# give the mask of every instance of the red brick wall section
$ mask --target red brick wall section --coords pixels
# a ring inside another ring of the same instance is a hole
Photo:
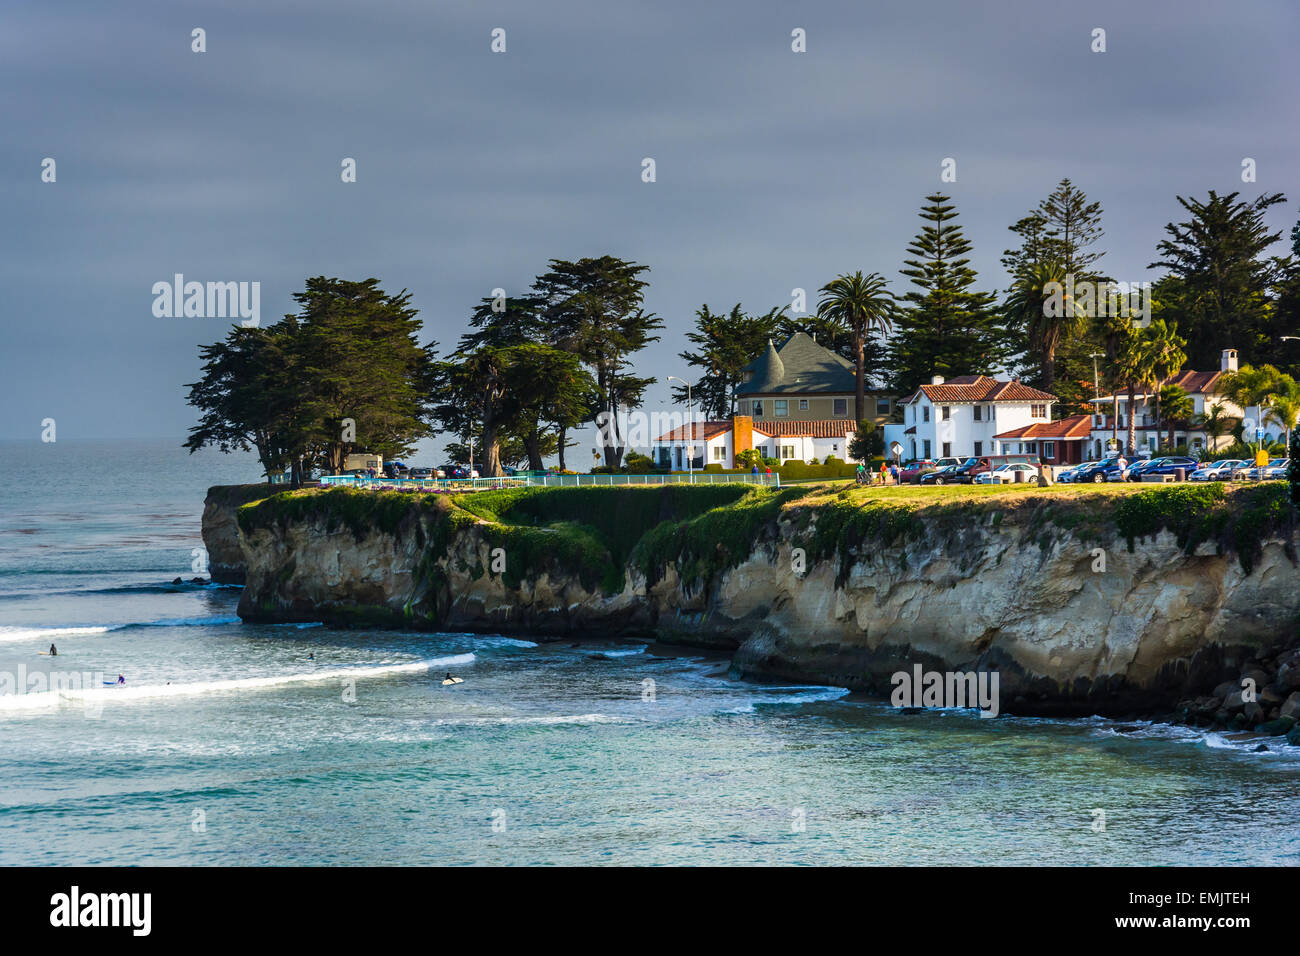
[[[733,455],[732,468],[737,467],[734,456],[753,447],[752,437],[753,429],[753,422],[750,416],[738,416],[733,416]]]

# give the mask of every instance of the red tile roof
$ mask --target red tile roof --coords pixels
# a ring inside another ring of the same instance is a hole
[[[958,377],[937,385],[923,385],[904,401],[910,405],[921,391],[933,402],[942,403],[1024,402],[1054,402],[1058,399],[1052,394],[1031,387],[1017,381],[999,381],[987,376],[971,375]]]
[[[1213,392],[1223,374],[1221,371],[1207,372],[1200,372],[1188,370],[1162,382],[1161,387],[1172,384],[1181,386],[1187,394],[1209,393]]]
[[[1033,424],[994,435],[994,439],[1023,439],[1070,440],[1089,437],[1091,429],[1091,415],[1077,415],[1053,422]]]
[[[767,438],[782,437],[843,438],[856,432],[856,425],[851,419],[833,419],[829,420],[809,420],[757,421],[753,423],[753,432]],[[732,429],[732,422],[727,421],[695,422],[694,440],[709,440]],[[683,425],[659,436],[655,441],[662,442],[680,441],[692,438],[689,425]]]
[[[730,430],[732,425],[731,421],[708,421],[694,423],[694,435],[692,436],[690,425],[683,425],[663,434],[656,440],[661,442],[690,439],[695,440],[707,440]]]
[[[811,420],[803,421],[795,420],[774,422],[768,421],[754,422],[753,430],[769,437],[790,437],[841,438],[856,432],[856,424],[850,419],[833,419],[831,420]]]

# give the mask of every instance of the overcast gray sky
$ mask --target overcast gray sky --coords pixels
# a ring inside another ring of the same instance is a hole
[[[389,290],[411,289],[430,337],[453,345],[474,303],[496,286],[519,293],[550,259],[614,254],[651,266],[647,306],[667,320],[665,339],[638,360],[644,373],[688,375],[677,355],[698,306],[770,308],[847,270],[881,271],[903,289],[898,272],[924,194],[941,188],[955,198],[985,286],[998,287],[1008,228],[1066,175],[1105,207],[1105,267],[1118,279],[1143,279],[1165,223],[1179,216],[1175,194],[1281,191],[1293,199],[1271,218],[1282,229],[1297,220],[1299,4],[1292,0],[1117,2],[705,2],[455,2],[420,0],[255,0],[49,3],[8,0],[0,14],[0,205],[4,226],[0,236],[0,438],[37,439],[42,418],[55,417],[61,438],[182,436],[194,419],[182,385],[197,378],[197,345],[221,338],[228,323],[216,318],[154,318],[151,286],[181,272],[187,279],[260,281],[263,325],[285,313],[306,275],[378,276]],[[1242,157],[1257,160],[1258,183],[1240,182]],[[357,159],[358,182],[340,182],[342,158]],[[940,162],[957,160],[957,182],[940,184]],[[57,160],[57,183],[41,183],[43,158]],[[791,52],[792,29],[807,30],[807,53]],[[205,29],[207,52],[191,53],[192,28]],[[491,30],[506,30],[506,53],[491,53]],[[641,182],[642,158],[656,160],[657,182]],[[1090,52],[1096,27],[1106,29],[1106,53]],[[662,385],[650,394],[655,408],[668,400]]]

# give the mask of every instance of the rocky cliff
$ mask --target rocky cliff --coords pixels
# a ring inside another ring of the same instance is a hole
[[[244,584],[246,572],[246,561],[240,546],[236,521],[236,510],[244,504],[266,497],[275,490],[264,483],[246,485],[216,486],[209,488],[204,504],[202,520],[202,534],[208,557],[208,570],[213,581],[219,583]]]
[[[1300,576],[1291,542],[1292,510],[1282,484],[1237,489],[1183,486],[1154,489],[1079,488],[843,491],[719,487],[566,489],[490,492],[451,497],[333,491],[284,494],[241,509],[238,520],[248,574],[239,614],[249,620],[304,621],[537,634],[641,634],[669,641],[726,648],[745,674],[825,682],[887,695],[892,674],[918,663],[938,671],[999,670],[1004,709],[1027,713],[1160,713],[1254,667],[1271,680],[1300,625]]]

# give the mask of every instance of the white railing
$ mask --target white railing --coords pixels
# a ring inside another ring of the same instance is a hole
[[[322,476],[319,480],[321,487],[350,487],[374,490],[392,490],[462,492],[510,487],[644,486],[675,484],[750,484],[762,486],[780,487],[780,475],[772,474],[696,472],[692,474],[683,473],[661,474],[577,474],[571,475],[551,474],[540,476],[523,475],[466,479],[439,479],[373,478],[352,475]]]

